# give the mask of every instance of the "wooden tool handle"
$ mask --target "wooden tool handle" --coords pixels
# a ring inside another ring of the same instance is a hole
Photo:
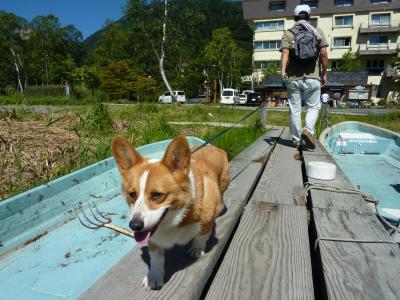
[[[112,224],[105,224],[104,227],[106,227],[115,231],[123,234],[132,238],[134,238],[134,232],[121,228]]]

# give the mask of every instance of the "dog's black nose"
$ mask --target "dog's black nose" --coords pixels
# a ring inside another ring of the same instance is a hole
[[[144,223],[141,219],[137,218],[133,218],[129,223],[129,227],[134,231],[141,231],[144,227]]]

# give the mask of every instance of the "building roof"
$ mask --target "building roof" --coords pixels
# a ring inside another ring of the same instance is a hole
[[[243,3],[243,11],[244,19],[252,20],[263,19],[267,19],[292,16],[294,8],[302,1],[298,0],[286,0],[288,1],[280,0],[245,0]],[[383,11],[399,9],[399,0],[394,0],[390,1],[387,3],[371,4],[371,0],[361,0],[353,1],[354,4],[350,6],[336,6],[334,0],[318,0],[318,7],[311,9],[311,16],[315,15],[337,13],[350,13],[364,11]],[[281,11],[270,11],[270,2],[285,2],[285,9]]]
[[[331,71],[333,72],[328,72],[328,82],[327,87],[330,88],[337,87],[352,86],[363,85],[368,84],[368,71],[338,72]],[[260,85],[256,87],[256,89],[260,88],[273,89],[283,89],[282,80],[281,75],[271,76],[263,80],[263,81]]]

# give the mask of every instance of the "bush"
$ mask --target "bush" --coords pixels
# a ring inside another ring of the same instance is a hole
[[[386,99],[381,99],[378,101],[378,105],[381,106],[386,106],[387,102]]]

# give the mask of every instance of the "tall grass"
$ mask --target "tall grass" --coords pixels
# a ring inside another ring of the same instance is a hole
[[[235,122],[249,112],[229,109],[208,108],[198,107],[193,108],[179,105],[170,105],[142,104],[131,107],[120,106],[116,107],[111,107],[98,103],[85,107],[81,107],[72,114],[64,111],[51,114],[25,113],[19,110],[8,112],[7,117],[10,122],[22,123],[31,122],[42,123],[43,132],[38,134],[31,132],[37,141],[35,147],[40,152],[38,156],[26,156],[33,149],[25,147],[24,140],[16,141],[15,137],[16,133],[12,128],[8,131],[10,136],[4,134],[6,141],[0,141],[0,151],[7,151],[11,148],[16,152],[9,156],[2,155],[0,162],[0,181],[6,177],[0,184],[0,199],[2,199],[69,173],[110,156],[111,152],[111,141],[115,135],[120,134],[129,139],[135,147],[162,140],[174,138],[178,135],[192,135],[206,140],[220,132],[223,128],[199,125],[170,125],[169,121],[189,120],[204,121]],[[253,115],[245,128],[234,128],[212,143],[226,150],[231,159],[264,132],[256,126],[257,115]],[[70,136],[66,142],[55,144],[51,141],[49,133],[55,129],[62,134]],[[12,177],[6,174],[12,170]]]

